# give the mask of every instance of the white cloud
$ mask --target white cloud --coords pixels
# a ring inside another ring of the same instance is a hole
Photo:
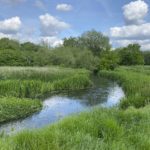
[[[36,0],[35,2],[35,6],[43,10],[47,9],[46,8],[45,4],[40,0]]]
[[[59,4],[56,6],[56,10],[61,11],[71,11],[73,9],[72,5],[66,4]]]
[[[148,14],[148,9],[149,7],[147,3],[146,3],[142,0],[136,0],[138,1],[133,1],[123,7],[123,12],[125,19],[125,23],[126,25],[118,27],[114,27],[110,28],[110,35],[114,44],[118,46],[127,46],[128,44],[135,43],[139,43],[141,46],[142,50],[150,49],[150,22],[148,22],[144,21],[144,17]]]
[[[150,23],[144,23],[146,24],[136,25],[132,25],[120,27],[114,27],[110,29],[111,36],[114,38],[128,38],[141,39],[150,38]]]
[[[55,47],[59,46],[63,44],[63,40],[58,38],[59,37],[54,36],[52,37],[43,37],[41,38],[43,43],[51,47]]]
[[[4,34],[16,34],[19,30],[21,26],[22,23],[21,22],[20,18],[16,16],[17,17],[11,17],[13,18],[6,19],[2,21],[0,21],[0,32]]]
[[[70,25],[64,22],[59,20],[53,16],[47,13],[48,14],[42,15],[39,17],[41,25],[41,31],[43,36],[55,36],[62,32],[62,31],[70,28]]]
[[[148,11],[148,4],[146,3],[142,0],[136,0],[138,1],[133,1],[128,4],[124,6],[123,7],[123,11],[125,12],[123,12],[125,19],[126,23],[129,24],[140,24],[144,22],[143,20],[146,15],[147,15]]]

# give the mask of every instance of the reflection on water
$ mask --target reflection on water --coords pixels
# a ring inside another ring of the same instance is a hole
[[[105,79],[93,79],[94,83],[94,87],[89,89],[77,91],[66,93],[58,94],[44,100],[43,104],[43,108],[40,112],[35,114],[30,117],[20,120],[4,124],[0,126],[0,132],[4,131],[4,132],[9,134],[17,132],[22,130],[25,129],[39,128],[55,122],[71,114],[83,111],[90,110],[93,106],[97,106],[110,107],[117,105],[120,100],[120,99],[124,97],[124,93],[120,87],[115,83],[112,82]]]

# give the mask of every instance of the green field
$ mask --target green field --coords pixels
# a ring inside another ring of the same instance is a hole
[[[150,144],[150,125],[149,127],[150,119],[150,104],[149,106],[150,98],[149,92],[150,90],[150,71],[149,67],[136,66],[138,67],[121,67],[113,71],[101,71],[98,75],[117,81],[123,88],[125,92],[126,96],[121,102],[119,109],[113,108],[109,109],[101,108],[95,108],[93,111],[89,112],[82,113],[78,115],[71,116],[51,126],[36,130],[30,131],[24,131],[15,135],[9,137],[7,136],[1,135],[0,142],[0,149],[5,150],[70,150],[110,150],[142,150],[149,150]]]

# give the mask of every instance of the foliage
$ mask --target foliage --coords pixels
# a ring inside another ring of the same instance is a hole
[[[150,65],[150,51],[144,51],[143,53],[145,65]]]
[[[93,55],[92,52],[86,49],[82,49],[82,50],[78,48],[72,48],[68,47],[64,48],[65,47],[61,47],[51,51],[49,56],[50,64],[63,66],[67,67],[78,68],[85,68],[91,70],[93,70],[97,68],[98,63],[99,59],[98,57]]]
[[[119,62],[119,57],[115,51],[105,51],[107,52],[103,52],[100,57],[100,61],[99,68],[101,70],[113,70],[118,66]]]
[[[120,65],[140,65],[144,64],[144,59],[141,51],[140,50],[140,45],[136,44],[130,44],[126,47],[122,48],[119,50],[117,51],[119,51],[120,59]]]
[[[67,39],[66,37],[64,40],[64,47],[76,47],[82,49],[89,49],[94,55],[98,55],[103,51],[109,50],[111,47],[109,43],[109,39],[106,35],[105,37],[101,32],[94,31],[96,30],[90,30],[92,31],[88,31],[84,33],[79,37],[75,38],[71,37]]]
[[[8,50],[6,49],[13,50],[19,50],[20,49],[20,45],[18,41],[17,43],[17,41],[6,38],[2,38],[1,40],[0,38],[0,50]]]

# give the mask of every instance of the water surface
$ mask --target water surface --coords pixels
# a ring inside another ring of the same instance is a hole
[[[124,93],[121,87],[119,87],[116,83],[103,78],[95,79],[97,78],[93,79],[94,83],[93,87],[88,89],[69,92],[57,94],[45,99],[43,102],[43,107],[41,111],[37,113],[36,113],[29,117],[24,119],[11,122],[1,125],[0,126],[0,132],[4,131],[5,133],[10,134],[15,133],[22,130],[27,129],[40,128],[55,122],[69,115],[83,111],[87,111],[91,110],[94,106],[111,107],[117,105],[121,99],[122,98],[124,97]]]

